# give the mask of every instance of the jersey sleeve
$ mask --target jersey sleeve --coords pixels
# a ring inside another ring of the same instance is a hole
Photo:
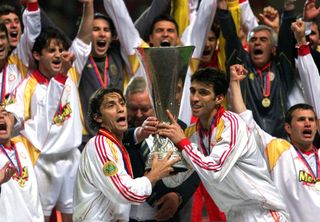
[[[35,42],[35,40],[40,33],[41,31],[41,25],[40,10],[38,6],[38,3],[32,3],[34,4],[29,4],[23,13],[24,32],[21,37],[16,49],[16,53],[18,57],[22,62],[24,66],[28,67],[35,68],[34,60],[32,54],[32,49]]]
[[[258,146],[261,150],[263,153],[265,149],[266,149],[268,144],[275,138],[269,134],[260,128],[260,127],[255,121],[251,110],[247,110],[244,112],[239,114],[240,116],[245,122],[249,131],[249,133],[253,133],[255,140],[256,141]]]
[[[114,202],[121,203],[129,203],[138,204],[144,202],[151,193],[152,190],[151,183],[146,177],[142,177],[134,179],[127,173],[124,167],[122,160],[122,156],[120,151],[116,145],[107,139],[103,136],[96,136],[95,139],[90,141],[89,146],[94,146],[94,149],[90,149],[90,154],[89,160],[93,167],[92,169],[92,173],[90,173],[90,180],[95,182],[95,184],[100,191],[109,199]]]
[[[320,94],[320,87],[319,89],[320,81],[319,70],[318,70],[316,65],[310,52],[309,44],[304,46],[300,46],[298,50],[298,57],[297,66],[300,76],[302,85],[304,89],[306,99],[309,104],[313,106],[315,112],[317,117],[320,118],[320,104],[317,98]]]
[[[69,70],[68,75],[70,76],[77,86],[78,86],[79,82],[80,82],[81,74],[87,61],[89,56],[91,52],[91,43],[89,44],[87,44],[80,39],[79,38],[75,38],[73,41],[71,46],[69,50],[70,52],[74,53],[75,57],[74,64],[73,62],[73,67]]]
[[[198,174],[202,180],[206,180],[210,183],[213,181],[217,182],[221,182],[226,176],[237,161],[241,157],[243,152],[247,149],[248,139],[249,136],[244,122],[238,117],[233,114],[227,114],[224,120],[224,127],[220,137],[217,140],[216,144],[210,144],[211,149],[211,153],[206,157],[200,150],[201,149],[198,143],[191,143],[190,140],[193,142],[197,141],[196,137],[198,136],[194,134],[189,139],[185,139],[179,142],[178,147],[183,150],[183,156],[186,160],[195,170]]]

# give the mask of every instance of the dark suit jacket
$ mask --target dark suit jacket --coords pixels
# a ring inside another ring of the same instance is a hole
[[[180,219],[178,213],[191,197],[197,188],[200,182],[200,179],[195,171],[190,177],[179,186],[174,188],[170,188],[166,187],[162,180],[158,181],[154,187],[152,193],[147,201],[151,206],[160,198],[167,193],[172,192],[176,192],[180,194],[182,198],[182,203],[179,207],[178,211],[170,221],[174,221],[178,222]],[[123,142],[129,154],[133,171],[134,178],[143,176],[145,172],[145,163],[142,154],[140,150],[141,143],[135,144],[134,136],[134,132],[135,128],[129,128],[127,132],[125,133],[124,137]],[[186,128],[186,124],[181,121],[178,121],[179,125],[184,129]]]

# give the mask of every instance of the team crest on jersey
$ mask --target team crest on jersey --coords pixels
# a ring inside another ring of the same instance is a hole
[[[116,165],[113,161],[107,161],[103,166],[103,172],[105,176],[113,176],[117,174],[118,170],[118,169]]]
[[[9,79],[10,82],[14,81],[15,79],[16,81],[16,76],[13,74],[11,74],[8,79]]]
[[[72,112],[72,110],[70,104],[71,103],[67,103],[67,104],[63,106],[60,110],[60,112],[56,112],[56,113],[53,119],[53,123],[57,125],[61,125],[63,124],[65,120],[69,119]]]
[[[118,70],[116,66],[117,65],[111,64],[109,68],[110,72],[110,75],[115,76],[118,74]]]
[[[18,174],[19,173],[15,173],[12,178],[16,181],[21,188],[24,188],[29,178],[28,169],[25,165],[22,169],[22,172],[20,177]]]

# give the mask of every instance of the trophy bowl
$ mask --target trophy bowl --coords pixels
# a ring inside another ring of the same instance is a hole
[[[176,47],[161,47],[137,48],[136,50],[143,68],[147,87],[150,99],[157,118],[160,122],[170,123],[165,110],[169,110],[174,116],[178,116],[180,103],[184,81],[188,68],[190,59],[195,46],[178,46]],[[148,159],[146,163],[146,170],[151,168],[152,155],[157,155],[160,160],[165,157],[169,151],[173,151],[171,158],[181,157],[182,160],[173,165],[175,172],[180,172],[188,170],[188,166],[181,153],[171,140],[167,138],[155,135]]]

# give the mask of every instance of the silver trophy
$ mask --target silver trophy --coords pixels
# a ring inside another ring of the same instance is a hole
[[[151,100],[157,117],[160,122],[165,122],[169,124],[169,120],[166,113],[167,108],[174,116],[178,116],[180,103],[184,81],[192,53],[194,49],[194,46],[182,46],[180,47],[162,47],[140,48],[136,48],[140,60],[143,66],[149,95]],[[188,169],[187,164],[183,158],[181,153],[170,139],[155,135],[154,140],[146,165],[146,169],[150,169],[151,165],[152,155],[157,155],[159,159],[164,158],[169,151],[173,151],[172,158],[181,157],[181,160],[172,166],[177,173]]]

